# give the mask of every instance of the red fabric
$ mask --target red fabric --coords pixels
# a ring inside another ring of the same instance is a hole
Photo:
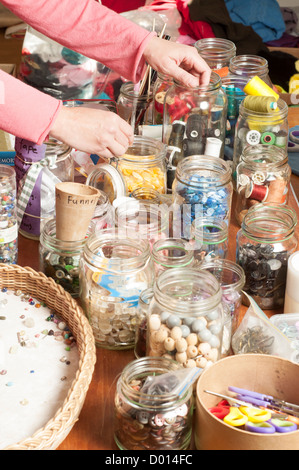
[[[190,20],[188,4],[188,0],[176,0],[177,9],[180,13],[182,17],[182,23],[179,31],[181,35],[187,35],[194,38],[196,40],[215,37],[215,35],[210,24],[202,21],[192,21]]]
[[[143,6],[144,6],[146,0],[102,0],[101,3],[105,6],[114,11],[118,13],[126,12],[128,11],[135,10]]]

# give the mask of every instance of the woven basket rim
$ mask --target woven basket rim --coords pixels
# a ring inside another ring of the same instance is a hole
[[[93,374],[96,361],[96,348],[92,329],[82,309],[69,293],[67,292],[51,278],[29,267],[22,267],[18,265],[8,265],[0,263],[0,288],[5,287],[12,290],[20,290],[25,293],[28,293],[45,302],[48,307],[56,311],[66,322],[76,340],[79,356],[78,370],[64,401],[53,417],[41,428],[32,435],[19,442],[7,446],[2,450],[38,450],[55,449],[66,437],[79,417]],[[41,289],[39,295],[29,291],[35,285]],[[71,318],[66,318],[69,311]],[[29,290],[24,292],[27,286]]]

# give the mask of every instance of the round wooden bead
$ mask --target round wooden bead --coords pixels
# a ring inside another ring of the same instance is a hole
[[[175,341],[175,346],[178,353],[184,352],[186,351],[188,346],[187,341],[183,338],[179,338],[179,339]]]
[[[173,351],[175,348],[175,342],[173,338],[169,337],[167,337],[164,342],[164,347],[166,351]]]
[[[150,316],[149,321],[149,326],[150,330],[158,330],[160,328],[161,322],[159,315],[155,314],[154,314]]]
[[[196,366],[196,361],[193,359],[189,359],[184,363],[184,367],[189,368],[197,367]]]
[[[198,350],[196,346],[194,345],[189,345],[187,348],[187,354],[188,358],[193,358],[197,356],[198,354]]]
[[[196,333],[190,333],[186,339],[186,340],[189,346],[190,345],[196,345],[198,342],[198,338]]]
[[[187,356],[186,352],[182,352],[180,353],[176,353],[175,360],[176,358],[176,361],[182,364],[184,364],[187,360]]]
[[[174,340],[176,340],[182,337],[182,332],[180,327],[178,326],[176,326],[172,328],[170,335]]]
[[[209,343],[202,342],[204,343],[199,344],[198,349],[198,353],[205,356],[211,349],[211,347]]]
[[[207,359],[203,357],[198,357],[200,358],[197,358],[195,362],[196,362],[196,366],[200,368],[205,368],[207,364]]]
[[[168,333],[166,329],[162,329],[162,328],[155,332],[155,341],[159,343],[163,343],[168,336]]]
[[[212,348],[209,352],[205,354],[205,358],[210,361],[215,362],[218,360],[218,349],[214,348]]]

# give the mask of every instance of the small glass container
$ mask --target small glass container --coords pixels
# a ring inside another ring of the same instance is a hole
[[[115,398],[114,437],[117,446],[122,450],[147,450],[151,451],[162,450],[186,450],[190,444],[192,429],[192,419],[194,404],[192,386],[186,387],[186,391],[180,395],[169,392],[169,385],[164,381],[161,387],[155,387],[154,393],[147,393],[149,380],[145,383],[147,378],[155,377],[179,370],[179,365],[175,362],[166,358],[157,358],[145,357],[129,363],[124,369],[117,383]]]
[[[226,39],[218,38],[204,38],[197,41],[194,45],[197,50],[199,54],[207,63],[212,70],[216,72],[219,76],[224,77],[228,74],[230,61],[236,54],[236,47],[234,43]]]
[[[114,211],[113,207],[110,202],[107,194],[102,191],[99,191],[99,198],[94,214],[92,221],[95,227],[95,230],[101,230],[114,227],[115,224],[114,219]]]
[[[154,278],[154,273],[150,255],[150,248],[147,240],[123,238],[116,228],[96,232],[90,236],[85,244],[80,263],[80,297],[84,311],[91,325],[97,346],[109,349],[130,349],[134,347],[135,341],[135,333],[137,318],[137,311],[139,296],[142,291],[152,286]]]
[[[130,197],[139,201],[145,201],[148,203],[157,204],[157,205],[161,204],[161,201],[160,194],[157,190],[149,188],[136,188],[130,195]]]
[[[259,56],[253,55],[237,55],[230,60],[229,69],[230,73],[234,75],[245,77],[249,80],[255,76],[259,76],[266,84],[272,87],[272,83],[269,76],[269,72],[268,61],[264,58]]]
[[[237,235],[237,239],[236,262],[243,268],[246,278],[246,282],[243,290],[254,299],[261,309],[271,309],[282,308],[284,303],[288,260],[291,254],[296,251],[297,245],[297,238],[295,234],[295,228],[297,224],[297,219],[296,212],[288,206],[260,203],[249,209],[243,219],[241,227]],[[248,301],[245,295],[243,301],[248,306]]]
[[[167,75],[162,73],[158,72],[157,77],[153,89],[153,100],[154,104],[153,111],[153,125],[163,125],[164,100],[167,91],[173,84],[173,79]]]
[[[121,173],[113,166],[107,163],[103,163],[96,165],[96,167],[88,176],[86,180],[86,185],[91,186],[106,194],[111,204],[117,199],[126,196],[127,192],[126,183]]]
[[[186,240],[171,238],[165,238],[167,239],[156,241],[154,244],[152,250],[152,257],[154,264],[156,278],[164,271],[168,269],[174,268],[185,267],[192,267],[194,262],[194,255],[192,247]]]
[[[147,326],[147,317],[149,305],[154,293],[153,288],[149,288],[140,293],[138,304],[137,320],[136,327],[135,346],[134,351],[135,357],[138,358],[146,356],[146,348]]]
[[[223,330],[223,307],[221,301],[222,294],[219,283],[212,274],[188,267],[169,269],[161,273],[154,285],[154,296],[149,306],[147,334],[147,355],[157,357],[170,357],[185,367],[194,367],[205,368],[220,359]]]
[[[234,146],[233,165],[234,172],[240,160],[241,156],[245,148],[249,146],[254,146],[259,144],[268,145],[273,145],[284,150],[287,154],[288,134],[288,122],[287,118],[288,114],[288,107],[285,101],[279,99],[277,102],[277,109],[269,112],[259,112],[246,108],[243,101],[240,105],[238,118],[235,130]]]
[[[16,264],[18,260],[18,227],[16,209],[16,176],[14,168],[4,164],[0,164],[0,199],[1,203],[0,216],[0,262],[8,264]]]
[[[236,169],[236,198],[235,215],[237,222],[241,225],[244,216],[250,207],[260,202],[264,202],[278,204],[288,204],[289,196],[289,188],[291,176],[291,169],[288,163],[288,158],[284,151],[274,145],[269,145],[260,144],[252,146],[246,147],[241,156],[241,160]]]
[[[213,260],[217,260],[226,259],[228,252],[228,226],[227,221],[211,217],[203,217],[195,220],[192,225],[192,238],[194,250],[195,265],[197,266],[207,262],[213,262]]]
[[[148,94],[146,89],[140,94],[139,90],[136,88],[134,83],[130,82],[125,82],[121,87],[117,102],[117,108],[119,116],[129,123],[134,130],[135,135],[139,135],[139,127],[145,125],[151,125],[153,122],[153,100],[152,87]]]
[[[44,226],[40,237],[39,252],[39,262],[40,270],[48,277],[52,278],[56,283],[60,285],[74,298],[79,297],[79,270],[80,258],[84,248],[84,246],[88,237],[96,229],[92,222],[84,240],[74,241],[63,241],[56,238],[56,222],[55,218],[48,221]]]
[[[191,234],[191,226],[194,220],[201,217],[214,217],[229,222],[230,218],[233,189],[231,178],[231,170],[227,162],[221,159],[214,157],[196,155],[184,158],[178,165],[172,189],[172,196],[173,204],[183,209],[174,215],[174,225],[179,224],[184,235],[179,238],[190,238]]]

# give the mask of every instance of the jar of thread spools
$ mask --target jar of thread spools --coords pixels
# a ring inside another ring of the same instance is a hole
[[[268,85],[272,88],[272,83],[269,75],[269,71],[268,62],[265,58],[255,55],[238,55],[230,59],[229,72],[234,75],[241,76],[247,78],[248,80],[255,76],[259,77]]]
[[[0,167],[0,199],[1,203],[0,216],[0,263],[16,264],[18,259],[18,227],[16,209],[16,176],[14,168],[7,165],[1,164]]]
[[[207,367],[219,359],[221,351],[221,345],[223,330],[223,309],[221,301],[222,294],[219,283],[212,274],[192,268],[174,268],[162,272],[154,284],[154,296],[149,306],[147,332],[147,356],[160,356],[172,358],[185,367],[196,367],[203,368]]]
[[[241,158],[236,170],[236,199],[235,214],[237,222],[241,224],[244,216],[250,207],[260,202],[264,202],[278,204],[288,204],[289,196],[289,187],[291,175],[291,169],[288,163],[288,158],[284,150],[274,145],[259,144],[244,148]]]
[[[154,264],[156,278],[164,271],[168,269],[174,268],[185,267],[192,267],[194,262],[194,254],[192,246],[186,240],[171,238],[166,238],[155,242],[152,248],[152,257]]]
[[[153,285],[154,273],[150,255],[150,250],[148,240],[123,238],[122,234],[118,233],[117,229],[113,228],[96,232],[90,236],[85,244],[80,263],[80,297],[84,311],[92,328],[97,346],[109,349],[128,349],[134,347],[135,338],[136,319],[139,296],[142,291]]]
[[[233,166],[235,171],[245,147],[261,144],[275,146],[281,149],[287,153],[288,133],[288,123],[287,119],[288,111],[288,105],[281,99],[276,100],[269,96],[246,96],[239,108],[239,115],[236,126],[235,133],[234,147]]]
[[[114,438],[117,445],[121,450],[146,450],[150,451],[165,450],[169,451],[178,450],[186,450],[190,444],[192,428],[193,400],[192,383],[181,393],[172,393],[173,387],[177,382],[177,378],[170,373],[180,371],[180,366],[175,362],[166,358],[145,357],[129,363],[124,369],[117,383],[115,397]]]
[[[263,203],[259,203],[249,209],[243,219],[241,227],[237,235],[237,239],[236,262],[243,268],[246,278],[246,282],[243,290],[254,299],[261,309],[274,309],[283,307],[284,302],[287,270],[288,259],[292,253],[296,251],[297,245],[297,238],[295,234],[295,230],[297,223],[297,219],[296,212],[288,206]],[[248,305],[248,301],[244,295],[244,302]]]
[[[204,38],[197,41],[194,45],[198,52],[201,57],[206,61],[210,68],[218,74],[221,78],[226,76],[229,72],[229,67],[230,61],[236,54],[236,47],[234,43],[226,39],[220,38]]]
[[[121,87],[117,102],[117,108],[119,116],[129,123],[134,130],[134,134],[139,135],[139,128],[144,125],[151,125],[153,122],[153,110],[152,99],[153,101],[152,88],[148,93],[148,90],[144,90],[140,91],[133,82],[125,82]]]
[[[153,111],[153,125],[162,125],[163,121],[164,101],[167,90],[173,85],[173,81],[172,77],[162,73],[158,72],[156,80],[153,87],[153,104],[154,102]]]
[[[174,230],[178,233],[177,224],[181,232],[184,236],[179,237],[190,239],[191,231],[191,226],[194,220],[203,217],[214,217],[229,222],[230,218],[233,189],[231,178],[231,170],[227,162],[219,158],[206,156],[191,156],[183,159],[178,165],[172,189],[173,204],[178,207],[179,211],[174,213]]]
[[[138,303],[137,316],[136,329],[135,342],[134,353],[136,358],[138,358],[146,356],[146,348],[147,326],[147,318],[149,305],[153,296],[153,288],[151,287],[141,292],[139,298]]]
[[[213,262],[213,260],[224,259],[228,256],[228,223],[224,220],[213,217],[199,217],[192,222],[192,238],[194,250],[194,257],[196,266],[206,262]]]

